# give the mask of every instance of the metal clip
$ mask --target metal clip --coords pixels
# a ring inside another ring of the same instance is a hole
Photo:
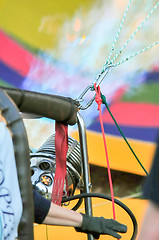
[[[83,98],[89,90],[93,91],[94,90],[94,86],[92,85],[90,85],[85,88],[85,89],[80,95],[76,100],[75,98],[76,101],[83,102],[84,100],[84,98]],[[82,106],[82,103],[79,107],[79,109],[84,110],[86,109],[91,105],[95,98],[95,96],[84,106]]]
[[[86,109],[92,104],[95,99],[95,94],[90,101],[84,106],[81,105],[79,108],[79,109],[84,110]]]
[[[114,65],[109,65],[103,70],[102,71],[98,76],[96,82],[96,87],[98,87],[101,83],[105,77],[112,68],[114,68]]]
[[[99,75],[96,81],[96,86],[98,87],[101,83],[110,70],[115,66],[113,65],[108,65]],[[90,85],[87,87],[86,88],[77,99],[74,99],[79,102],[83,102],[84,100],[84,98],[83,98],[89,90],[94,91],[94,84]],[[84,110],[88,108],[93,102],[95,99],[96,93],[84,107],[81,103],[81,105],[79,107],[80,110]]]
[[[84,100],[83,97],[89,90],[93,90],[93,85],[90,85],[86,87],[84,91],[80,94],[80,96],[76,99],[75,100],[80,102]]]

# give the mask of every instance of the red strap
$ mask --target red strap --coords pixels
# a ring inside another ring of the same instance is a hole
[[[56,132],[55,133],[55,144],[56,162],[56,168],[54,180],[52,193],[51,200],[54,203],[58,205],[62,204],[61,203],[62,198],[63,194],[64,185],[66,173],[66,156],[68,148],[68,127],[67,125],[56,122],[55,127]]]
[[[101,109],[102,100],[101,97],[100,86],[96,87],[96,84],[94,84],[94,86],[96,93],[95,101],[96,101],[98,105],[99,115],[101,127],[103,138],[105,151],[107,164],[108,172],[109,181],[111,194],[112,201],[113,217],[115,219],[116,219],[115,214],[115,209],[114,196],[113,187],[111,173],[109,162],[108,153],[107,149],[105,136],[104,129],[102,114]]]

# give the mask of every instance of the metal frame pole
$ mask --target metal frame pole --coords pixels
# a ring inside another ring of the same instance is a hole
[[[79,134],[79,138],[81,151],[81,155],[83,166],[83,178],[85,191],[86,193],[90,193],[92,187],[90,179],[90,172],[88,160],[87,144],[86,135],[86,130],[84,121],[80,113],[78,111],[77,116],[77,121]],[[91,198],[85,198],[85,210],[86,214],[91,215],[92,215],[92,203]],[[88,234],[88,240],[94,240],[94,237],[90,234]]]

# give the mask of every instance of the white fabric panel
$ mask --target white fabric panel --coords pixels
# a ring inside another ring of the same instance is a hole
[[[17,174],[16,165],[15,161],[13,145],[11,135],[5,124],[6,123],[0,122],[0,240],[14,240],[17,236],[17,230],[20,219],[22,215],[22,203],[21,198],[18,181]]]

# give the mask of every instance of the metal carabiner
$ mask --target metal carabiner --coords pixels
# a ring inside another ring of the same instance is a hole
[[[97,80],[96,81],[96,86],[98,87],[99,85],[103,80],[108,73],[114,66],[115,65],[108,65],[98,76]],[[85,89],[78,98],[74,99],[79,102],[83,102],[84,100],[84,98],[83,98],[89,90],[94,91],[94,84],[87,86]],[[80,110],[84,110],[88,108],[93,102],[95,99],[96,93],[85,106],[83,106],[82,103],[79,107]]]
[[[98,76],[96,82],[96,87],[98,87],[101,83],[105,77],[109,72],[113,67],[114,69],[114,65],[107,65],[109,66],[105,66],[107,67],[103,70],[101,72]]]
[[[81,93],[79,97],[75,99],[75,100],[79,102],[83,102],[84,100],[84,98],[83,98],[89,90],[93,91],[94,89],[93,85],[89,85],[89,87],[88,85],[82,93]],[[84,110],[88,108],[92,103],[94,100],[92,102],[92,98],[85,106],[82,106],[82,103],[79,107],[79,109]]]
[[[93,102],[95,100],[95,96],[97,95],[94,95],[88,103],[84,106],[81,105],[79,108],[79,109],[84,110],[88,108]]]
[[[81,102],[84,101],[83,97],[89,90],[93,90],[93,85],[89,85],[89,87],[88,85],[82,93],[81,93],[79,97],[74,100]]]

